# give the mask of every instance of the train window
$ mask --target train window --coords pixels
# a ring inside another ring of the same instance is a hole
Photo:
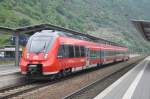
[[[64,55],[63,56],[64,50],[64,45],[60,45],[58,52],[57,58],[58,56],[58,58],[62,58]]]
[[[107,51],[105,50],[103,50],[104,54],[104,56],[107,56]]]
[[[104,51],[102,50],[100,50],[100,57],[103,58],[104,56]]]
[[[68,46],[69,45],[64,45],[64,51],[63,55],[66,59],[67,58],[69,57],[68,53],[69,55]]]
[[[28,42],[28,47],[27,48],[29,52],[39,53],[42,52],[47,53],[51,47],[52,43],[53,43],[53,39],[55,38],[52,37],[38,36],[35,36],[31,38],[29,44]]]
[[[97,52],[98,51],[93,51],[94,57],[95,58],[97,58],[98,57]]]
[[[93,58],[93,52],[94,51],[90,50],[90,58]]]
[[[104,55],[107,56],[105,57],[110,56],[110,51],[109,50],[105,50],[104,53]]]
[[[112,56],[112,51],[109,51],[109,56]]]
[[[111,55],[112,57],[111,53],[112,54],[110,50],[108,52],[110,57]]]
[[[109,51],[109,56],[112,56],[112,51]]]
[[[80,46],[81,56],[81,57],[85,57],[85,47],[84,46]]]
[[[71,45],[68,46],[69,54],[69,58],[73,58],[75,56],[74,53],[74,47]]]
[[[97,58],[100,58],[100,51],[98,49],[97,54]]]
[[[94,59],[97,58],[97,51],[91,50],[90,53],[90,58]]]
[[[58,52],[58,55],[56,55],[60,58],[61,57],[68,58],[69,54],[68,56],[69,52],[68,54],[68,45],[60,45]]]
[[[107,56],[111,56],[111,54],[109,50],[107,52]]]
[[[108,54],[108,56],[111,56],[111,51],[109,49]]]
[[[75,55],[76,57],[80,57],[80,50],[79,46],[75,46]]]

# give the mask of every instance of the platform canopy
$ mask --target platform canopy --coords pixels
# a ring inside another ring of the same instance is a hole
[[[49,24],[38,24],[40,25],[26,26],[27,27],[14,28],[0,27],[0,33],[4,31],[5,32],[17,33],[21,34],[19,33],[24,33],[30,35],[31,35],[39,31],[44,30],[54,30],[61,31],[73,34],[74,35],[78,35],[91,39],[92,41],[99,42],[107,44],[114,45],[122,47],[125,47],[121,45],[107,40],[105,40],[101,38],[90,35],[86,33],[83,33],[69,29],[67,29],[63,27],[58,26]]]
[[[150,21],[142,20],[132,20],[132,22],[136,28],[147,41],[150,41]]]
[[[69,29],[66,29],[66,28],[53,25],[49,24],[40,24],[38,25],[28,26],[24,27],[16,28],[0,27],[0,33],[4,32],[7,33],[11,33],[9,32],[13,33],[11,32],[16,33],[23,33],[31,35],[35,33],[36,32],[43,30],[55,30],[60,31],[67,32],[71,33],[75,35],[80,35],[90,38],[94,40],[99,40],[99,38],[93,36],[83,33]]]

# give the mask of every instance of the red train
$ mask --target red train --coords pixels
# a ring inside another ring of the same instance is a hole
[[[105,64],[120,61],[128,60],[129,58],[127,54],[128,50],[128,48],[115,44],[108,42],[110,41],[105,41],[98,43],[97,41],[97,43],[93,41],[89,38],[82,36],[75,36],[68,33],[60,32],[62,31],[43,30],[43,31],[36,33],[30,37],[30,38],[24,51],[20,62],[21,72],[23,74],[25,74],[30,77],[35,78],[60,76],[72,73],[72,72],[103,65],[101,64]]]

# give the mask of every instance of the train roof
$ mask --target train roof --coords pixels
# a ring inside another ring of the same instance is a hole
[[[34,33],[32,36],[56,36],[54,37],[59,36],[59,33],[57,31],[49,30],[42,30],[42,31]]]
[[[36,25],[24,27],[18,28],[14,28],[0,27],[0,32],[3,31],[1,32],[6,32],[21,33],[25,33],[31,35],[35,33],[36,32],[43,30],[47,30],[60,31],[64,32],[65,35],[75,38],[85,40],[96,42],[99,42],[105,44],[117,46],[122,47],[126,47],[119,44],[113,42],[100,38],[84,33],[83,33],[69,29],[63,28],[65,27],[60,27],[55,25],[47,24],[39,24],[41,25]]]

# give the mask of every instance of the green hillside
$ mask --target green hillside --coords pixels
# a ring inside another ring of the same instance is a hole
[[[149,10],[150,6],[150,1],[148,0],[0,0],[0,25],[2,26],[13,27],[18,27],[25,26],[42,23],[49,23],[57,25],[76,30],[82,32],[87,33],[119,43],[127,46],[133,51],[141,51],[145,52],[150,50],[150,44],[143,40],[143,39],[135,29],[132,25],[130,21],[132,19],[145,19],[150,20],[150,15]],[[1,45],[1,41],[0,39],[0,43]]]

